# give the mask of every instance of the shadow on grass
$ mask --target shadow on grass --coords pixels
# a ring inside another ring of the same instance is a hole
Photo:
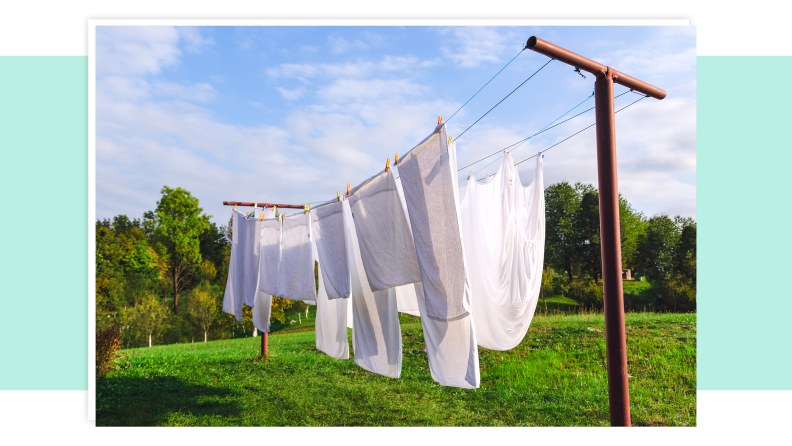
[[[228,389],[188,383],[178,378],[170,376],[153,376],[148,378],[140,377],[110,377],[97,379],[96,426],[146,426],[169,425],[174,413],[192,418],[206,416],[228,417],[238,415],[242,409],[231,399],[238,392]]]

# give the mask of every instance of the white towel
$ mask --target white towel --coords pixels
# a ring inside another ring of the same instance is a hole
[[[261,249],[259,290],[270,295],[277,295],[278,291],[279,268],[281,256],[282,225],[280,219],[273,218],[262,221],[262,228],[260,236],[260,243]]]
[[[425,298],[427,317],[440,321],[452,321],[466,317],[470,311],[470,286],[467,273],[461,235],[456,174],[456,157],[447,146],[445,124],[440,124],[431,135],[410,151],[398,164],[399,171],[414,238]]]
[[[303,300],[316,301],[316,284],[314,276],[314,261],[310,236],[310,214],[301,212],[283,218],[281,260],[279,268],[277,297],[292,300]]]
[[[374,373],[393,378],[398,378],[401,372],[402,354],[402,343],[396,299],[385,291],[372,292],[364,271],[362,258],[348,200],[344,200],[342,204],[345,215],[346,242],[351,274],[352,294],[351,300],[353,320],[353,347],[355,364]]]
[[[521,342],[529,328],[538,300],[542,277],[545,231],[544,193],[541,155],[537,155],[534,180],[528,187],[523,187],[511,154],[505,154],[498,172],[484,184],[477,183],[474,176],[468,180],[466,194],[461,204],[463,237],[471,281],[473,304],[472,314],[475,322],[478,344],[485,348],[502,351],[514,348]]]
[[[374,176],[350,191],[349,204],[357,233],[357,237],[366,277],[372,291],[384,290],[398,286],[413,283],[421,280],[415,246],[409,231],[409,225],[404,209],[400,203],[393,173],[390,169]]]
[[[242,260],[243,272],[242,285],[244,304],[250,307],[253,307],[258,287],[259,266],[260,252],[260,233],[262,226],[262,222],[255,218],[248,219],[242,216],[239,219],[240,226],[238,227],[240,237],[239,241],[239,245],[242,249],[243,262]]]
[[[320,276],[316,302],[315,339],[317,349],[336,359],[349,359],[349,347],[347,327],[347,308],[349,299],[329,299],[326,290],[324,277]],[[318,258],[318,246],[314,245],[314,255]],[[314,241],[319,239],[314,235]],[[320,270],[323,262],[320,261]]]
[[[350,294],[350,277],[346,251],[342,205],[340,201],[336,201],[311,209],[313,237],[317,251],[322,280],[328,299],[348,298]]]
[[[245,216],[232,209],[232,220],[231,224],[232,230],[232,238],[231,249],[227,279],[222,308],[223,312],[230,314],[236,317],[237,321],[242,322],[242,306],[243,302],[242,287],[242,249],[238,247],[239,233],[239,220]]]

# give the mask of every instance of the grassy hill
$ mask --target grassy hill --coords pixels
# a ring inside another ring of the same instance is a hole
[[[270,336],[269,358],[258,358],[260,339],[250,338],[122,350],[118,370],[97,381],[97,426],[126,425],[379,426],[450,426],[608,425],[604,321],[601,314],[537,314],[525,339],[518,347],[506,353],[480,349],[481,389],[467,390],[440,386],[431,381],[420,322],[415,323],[411,316],[401,315],[404,357],[401,379],[390,379],[365,371],[351,360],[335,360],[315,349],[312,307],[309,321],[284,327]],[[696,314],[628,313],[626,317],[633,425],[692,426],[696,425]]]

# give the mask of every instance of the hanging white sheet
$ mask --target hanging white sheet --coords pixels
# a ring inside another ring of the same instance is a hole
[[[320,267],[321,277],[328,299],[348,298],[350,294],[350,277],[346,251],[342,204],[339,200],[311,209],[313,238],[317,252],[317,257]]]
[[[354,222],[348,200],[343,200],[343,207],[346,236],[347,254],[350,261],[350,270],[352,290],[351,296],[353,327],[353,347],[355,364],[368,371],[392,378],[398,378],[401,372],[402,354],[402,341],[395,296],[389,296],[387,291],[371,291],[364,269]]]
[[[326,290],[324,276],[320,275],[319,280],[319,285],[316,302],[315,339],[317,349],[336,359],[349,359],[349,347],[347,327],[347,309],[349,299],[329,299]],[[314,245],[314,256],[318,258],[318,246]],[[314,237],[315,242],[319,237]],[[320,270],[322,265],[320,260]]]
[[[245,216],[236,210],[232,210],[232,239],[227,280],[223,302],[222,311],[236,317],[237,321],[242,322],[243,299],[242,288],[242,249],[238,247],[239,235],[239,220]]]
[[[452,321],[466,317],[470,312],[470,288],[461,236],[455,163],[455,152],[452,160],[447,145],[445,124],[440,124],[431,135],[410,151],[398,164],[399,171],[413,234],[423,286],[428,317],[440,321]]]
[[[534,181],[527,187],[523,187],[511,154],[506,153],[497,173],[484,184],[477,183],[472,175],[468,181],[464,198],[461,203],[462,229],[464,245],[473,298],[473,316],[478,344],[485,348],[502,351],[512,349],[520,343],[528,329],[537,304],[541,283],[545,235],[545,209],[541,154],[537,155]]]
[[[409,224],[404,209],[400,204],[392,168],[372,177],[350,191],[349,204],[354,221],[364,269],[372,291],[385,290],[397,286],[414,283],[421,280],[414,242],[409,231]]]
[[[283,218],[281,258],[278,277],[278,291],[275,296],[290,300],[301,300],[316,301],[316,285],[314,273],[314,260],[310,235],[310,213],[304,213],[300,212]]]
[[[266,219],[262,221],[262,228],[260,236],[261,254],[259,276],[260,274],[259,290],[271,295],[277,295],[278,291],[279,268],[281,256],[282,225],[280,219],[273,218],[271,219]]]

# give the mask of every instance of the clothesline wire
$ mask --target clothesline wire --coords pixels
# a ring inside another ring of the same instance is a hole
[[[455,115],[481,91],[496,77],[526,49],[524,48],[503,67],[486,83],[469,99],[457,110],[446,120],[446,123],[450,121]]]
[[[540,154],[542,154],[547,151],[555,147],[582,132],[596,125],[596,122],[575,133],[560,141],[545,149],[530,157],[515,163],[516,166],[535,157]],[[648,97],[643,95],[642,97],[623,107],[615,112],[613,113],[615,114],[620,112],[640,101]]]
[[[540,133],[546,129],[559,119],[560,119],[587,101],[595,95],[593,91],[592,94],[559,117],[554,120],[548,124],[535,134],[521,141],[515,145],[509,147],[516,146],[512,149],[508,152],[512,152],[529,139],[535,135]],[[494,163],[499,159],[496,158],[486,165],[471,174],[474,175],[480,172]],[[458,184],[465,180],[458,181]]]
[[[573,119],[594,109],[596,107],[592,107],[579,113],[556,124],[541,130],[538,132],[522,140],[508,146],[482,158],[467,165],[459,169],[458,168],[458,172],[463,170],[488,158],[489,158],[520,144],[540,134],[550,130]],[[614,100],[630,92],[629,90],[614,97]],[[590,97],[585,100],[587,100],[592,96],[588,96]],[[576,105],[572,110],[577,107]],[[563,117],[564,115],[560,116]]]
[[[461,134],[457,136],[454,140],[458,140],[461,136],[482,119],[518,89],[545,67],[555,59],[551,59],[536,71],[524,81],[497,103],[483,115],[479,118],[472,124],[464,130]]]

